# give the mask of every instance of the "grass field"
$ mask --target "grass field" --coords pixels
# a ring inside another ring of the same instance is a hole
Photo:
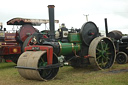
[[[21,77],[18,72],[16,68],[14,68],[15,64],[11,63],[0,63],[0,85],[128,85],[128,63],[126,64],[121,65],[117,64],[113,64],[115,65],[110,69],[106,70],[95,71],[89,67],[87,68],[81,69],[83,68],[75,69],[69,66],[67,66],[60,68],[60,69],[55,79],[45,82],[47,81],[43,81],[29,80],[28,80]]]

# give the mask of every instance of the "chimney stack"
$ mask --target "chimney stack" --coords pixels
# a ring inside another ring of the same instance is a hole
[[[51,39],[55,39],[55,31],[54,18],[54,7],[56,6],[52,5],[48,5],[49,13],[49,21],[50,33]]]

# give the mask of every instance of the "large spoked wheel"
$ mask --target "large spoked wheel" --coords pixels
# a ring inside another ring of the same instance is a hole
[[[91,43],[89,49],[89,55],[93,57],[94,58],[89,58],[89,60],[91,64],[92,65],[93,65],[95,69],[105,69],[110,68],[113,64],[115,60],[115,47],[113,43],[109,38],[105,37],[98,37],[94,39]]]
[[[123,64],[127,63],[128,59],[128,57],[126,53],[124,52],[118,52],[116,56],[116,62],[119,64]]]
[[[35,51],[37,52],[31,51],[27,51],[22,54],[21,55],[19,58],[17,65],[18,67],[22,67],[29,68],[29,69],[26,69],[18,68],[18,71],[21,76],[27,79],[42,80],[49,80],[54,78],[57,74],[59,70],[59,67],[49,68],[51,67],[44,69],[36,70],[30,69],[32,68],[37,68],[46,67],[48,65],[47,60],[47,55],[46,51]],[[53,63],[51,64],[57,64],[58,62],[58,60],[55,54],[53,54]]]

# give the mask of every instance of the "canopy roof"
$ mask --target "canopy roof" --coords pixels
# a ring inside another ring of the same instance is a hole
[[[45,24],[49,23],[49,20],[47,19],[34,19],[20,18],[14,18],[12,19],[8,21],[7,20],[7,25],[18,25],[31,24],[34,26],[40,26],[43,22]],[[55,23],[59,23],[59,20],[55,20]]]
[[[0,26],[2,26],[2,22],[0,22]]]

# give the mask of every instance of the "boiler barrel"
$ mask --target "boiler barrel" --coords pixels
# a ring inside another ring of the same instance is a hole
[[[107,36],[111,38],[113,38],[117,40],[121,39],[123,35],[122,36],[122,32],[116,30],[114,31],[109,32]]]
[[[68,55],[72,53],[80,51],[81,47],[79,43],[74,44],[72,43],[63,43],[59,42],[60,47],[60,51],[59,55]]]

